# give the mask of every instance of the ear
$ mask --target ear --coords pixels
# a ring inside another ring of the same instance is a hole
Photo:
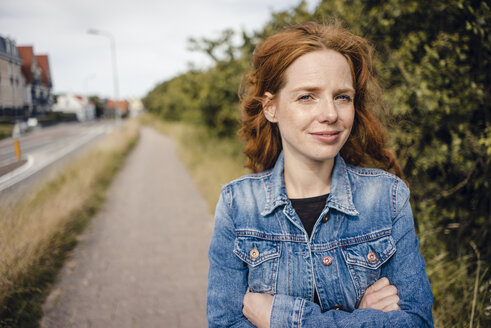
[[[273,94],[269,92],[265,92],[262,101],[263,113],[267,120],[273,123],[277,123],[278,121],[276,117],[276,105],[275,103]]]

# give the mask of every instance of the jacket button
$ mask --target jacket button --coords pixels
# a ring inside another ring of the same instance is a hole
[[[323,265],[328,266],[332,264],[332,261],[331,257],[327,256],[324,256],[322,260]]]
[[[342,306],[340,305],[336,305],[338,304],[334,305],[332,309],[335,310],[341,310]]]
[[[374,252],[370,252],[367,256],[367,258],[369,262],[373,262],[377,261],[377,256]]]
[[[325,223],[329,220],[329,214],[327,214],[322,218],[322,222]]]
[[[259,251],[255,248],[251,250],[249,254],[252,259],[256,259],[259,255]]]

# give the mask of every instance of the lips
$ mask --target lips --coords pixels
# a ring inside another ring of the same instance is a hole
[[[341,131],[323,131],[319,132],[314,132],[310,134],[315,138],[315,139],[324,143],[335,143],[338,139],[340,135]]]

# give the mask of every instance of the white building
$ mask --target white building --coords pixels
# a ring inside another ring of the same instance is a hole
[[[22,61],[20,57],[14,40],[0,36],[0,116],[15,117],[22,117],[26,116],[24,109],[25,102],[23,96],[24,79],[21,73]]]
[[[75,95],[71,93],[67,93],[58,95],[56,102],[53,106],[53,111],[68,113],[75,113],[79,122],[80,120],[81,122],[95,119],[95,106],[86,96]]]
[[[142,102],[139,98],[134,98],[129,100],[129,107],[130,117],[134,117],[139,115],[139,114],[143,113],[144,109],[144,106]]]

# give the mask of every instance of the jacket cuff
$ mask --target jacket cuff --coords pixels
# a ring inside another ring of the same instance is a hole
[[[274,298],[271,312],[270,323],[270,328],[297,327],[301,327],[301,320],[304,307],[305,303],[305,300],[301,298],[296,298],[291,296],[285,295],[275,295]]]

